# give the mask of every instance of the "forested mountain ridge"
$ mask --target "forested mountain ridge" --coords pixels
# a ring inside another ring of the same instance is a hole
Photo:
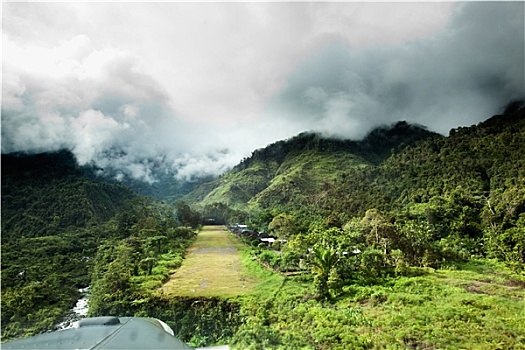
[[[372,207],[384,210],[400,210],[411,203],[425,203],[437,196],[448,196],[453,193],[465,195],[482,200],[490,202],[490,197],[498,196],[505,192],[511,191],[524,192],[525,162],[522,155],[525,150],[525,110],[521,109],[507,114],[494,116],[477,125],[452,129],[448,137],[427,139],[405,148],[400,152],[394,154],[377,167],[356,171],[350,170],[349,175],[335,184],[326,196],[327,200],[323,206],[328,210],[334,207],[336,198],[339,205],[339,211],[344,213],[343,207],[353,207],[361,213]],[[516,196],[517,202],[524,199],[520,196]]]
[[[390,128],[376,129],[361,142],[324,139],[316,134],[302,134],[286,141],[281,141],[255,152],[223,177],[201,187],[186,198],[200,207],[204,217],[222,217],[226,221],[244,221],[262,230],[269,229],[289,237],[312,231],[312,227],[337,228],[351,227],[358,220],[377,220],[389,225],[396,225],[400,232],[410,227],[414,234],[422,231],[421,224],[429,233],[427,244],[446,238],[454,241],[456,250],[461,246],[465,255],[478,254],[496,257],[516,266],[525,266],[525,158],[525,108],[517,104],[500,115],[496,115],[477,125],[452,129],[449,136],[433,134],[421,128],[399,123]],[[394,236],[385,239],[394,243]]]
[[[64,150],[56,152],[31,155],[2,155],[2,235],[4,239],[8,237],[35,237],[59,233],[71,228],[91,226],[102,223],[127,208],[125,202],[137,195],[128,188],[117,184],[111,184],[94,180],[87,177],[84,171],[77,166],[75,158],[70,152]]]
[[[112,235],[104,226],[110,219],[132,207],[130,201],[138,196],[123,186],[95,181],[89,178],[77,164],[73,155],[68,150],[34,155],[20,154],[2,155],[2,182],[1,187],[2,225],[2,340],[51,328],[78,297],[78,289],[90,284],[89,261],[94,257],[98,244]]]
[[[235,209],[246,209],[247,205],[252,208],[273,208],[302,199],[296,206],[307,205],[306,199],[312,199],[331,181],[339,177],[347,169],[360,168],[379,164],[399,148],[429,137],[439,137],[441,136],[422,127],[404,122],[399,122],[393,125],[379,127],[373,130],[361,141],[344,140],[325,137],[317,133],[305,132],[287,140],[279,141],[261,149],[255,150],[250,157],[243,159],[238,165],[218,179],[202,185],[183,199],[189,202],[204,206],[211,206],[221,203]]]
[[[53,329],[75,304],[80,295],[79,289],[92,285],[93,308],[96,308],[97,293],[104,278],[95,283],[92,278],[94,269],[120,288],[126,284],[118,284],[118,278],[130,278],[126,273],[104,274],[110,263],[97,267],[96,257],[111,258],[120,251],[133,253],[132,270],[151,272],[161,260],[158,255],[166,252],[157,248],[160,242],[169,238],[170,243],[163,245],[173,253],[183,254],[185,247],[184,243],[194,234],[191,230],[177,228],[193,213],[182,204],[177,217],[173,208],[150,198],[139,196],[129,188],[119,184],[105,182],[94,176],[90,169],[79,167],[71,152],[64,150],[56,152],[29,155],[25,154],[2,155],[2,223],[2,257],[1,276],[2,286],[1,309],[2,341]],[[173,259],[182,260],[178,254]],[[112,298],[119,294],[114,291]],[[121,266],[114,262],[113,267]]]
[[[240,238],[246,242],[246,263],[263,262],[266,270],[257,272],[268,277],[255,296],[241,300],[170,299],[158,290],[180,265],[196,232],[182,225],[198,225],[200,218],[186,203],[178,202],[174,208],[152,199],[138,196],[121,185],[101,182],[77,166],[69,151],[29,156],[2,155],[2,341],[52,329],[79,297],[77,288],[91,285],[90,315],[144,315],[164,319],[186,340],[197,346],[230,341],[237,348],[280,348],[291,344],[298,348],[381,348],[398,345],[399,349],[418,344],[427,347],[494,347],[519,348],[523,338],[522,309],[525,263],[525,113],[525,109],[516,108],[473,126],[453,129],[447,137],[402,122],[375,130],[361,142],[325,139],[319,135],[306,133],[255,152],[230,172],[191,195],[205,199],[197,207],[204,218],[217,218],[229,223],[242,222],[285,240],[270,245],[262,244],[254,231]]]

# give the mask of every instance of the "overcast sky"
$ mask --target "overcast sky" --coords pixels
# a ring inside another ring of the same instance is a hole
[[[81,164],[93,162],[102,167],[119,169],[124,174],[148,181],[154,181],[150,168],[153,163],[177,170],[180,178],[198,174],[218,174],[236,164],[255,149],[310,129],[338,137],[358,139],[376,126],[402,120],[418,123],[446,135],[451,128],[477,123],[501,111],[509,100],[524,98],[524,2],[359,3],[355,2],[283,3],[164,2],[156,3],[4,3],[2,17],[2,152],[26,151],[35,152],[70,148]]]

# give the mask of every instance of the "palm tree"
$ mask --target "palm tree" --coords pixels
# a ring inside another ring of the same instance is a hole
[[[317,247],[312,250],[311,260],[311,264],[312,272],[315,273],[315,277],[316,285],[319,295],[325,297],[329,297],[329,292],[328,281],[331,271],[335,266],[339,260],[336,252],[333,248],[327,249],[321,247]]]

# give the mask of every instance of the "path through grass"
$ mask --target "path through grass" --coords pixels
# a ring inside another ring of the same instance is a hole
[[[248,269],[243,265],[240,253],[244,246],[237,238],[227,231],[224,226],[205,226],[199,233],[195,242],[189,249],[185,260],[179,269],[161,289],[165,294],[176,296],[217,297],[231,297],[246,294],[252,292],[254,287],[259,281],[256,277],[249,273]]]

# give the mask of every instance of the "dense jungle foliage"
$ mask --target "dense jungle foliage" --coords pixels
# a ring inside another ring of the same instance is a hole
[[[158,274],[167,275],[166,259],[172,265],[180,264],[184,251],[194,234],[191,229],[181,227],[181,223],[190,224],[201,221],[185,203],[177,203],[178,211],[150,198],[140,197],[124,186],[97,181],[86,175],[84,169],[80,169],[71,153],[67,151],[34,155],[2,155],[2,265],[1,273],[2,289],[1,294],[2,340],[33,334],[52,329],[61,321],[80,296],[79,289],[92,285],[92,273],[97,261],[104,258],[107,263],[104,279],[93,285],[93,310],[97,311],[97,294],[101,284],[107,282],[120,291],[110,296],[117,299],[129,290],[124,288],[123,276],[118,275],[119,253],[124,252],[132,254],[133,276],[139,280],[139,273],[153,275]],[[140,286],[140,281],[134,281],[134,285]],[[98,267],[94,272],[102,273]]]
[[[229,173],[214,182],[200,187],[185,199],[196,204],[204,217],[214,217],[226,222],[243,221],[260,230],[273,229],[274,236],[308,241],[311,234],[332,241],[328,246],[346,251],[357,249],[374,251],[382,261],[401,261],[412,265],[437,267],[451,259],[465,259],[473,255],[498,258],[519,272],[525,267],[525,138],[525,109],[513,104],[503,115],[495,116],[477,125],[452,129],[448,137],[428,132],[424,128],[403,123],[377,129],[361,142],[325,139],[315,134],[302,134],[287,141],[281,141],[255,152]],[[332,228],[329,235],[323,233]]]
[[[232,349],[409,349],[441,348],[520,349],[525,340],[525,162],[525,108],[515,103],[506,112],[473,126],[454,129],[445,137],[404,122],[375,129],[362,141],[333,140],[308,132],[256,151],[228,173],[195,189],[172,207],[150,198],[140,197],[121,185],[101,182],[79,170],[69,152],[31,156],[2,155],[2,341],[52,328],[79,297],[78,288],[92,285],[89,315],[149,316],[164,319],[181,339],[195,346],[231,343]],[[243,263],[264,280],[253,295],[234,298],[170,298],[158,290],[181,264],[186,250],[195,237],[195,227],[203,223],[226,224],[245,223],[250,229],[237,234],[246,244]],[[275,237],[274,244],[261,243],[259,237]]]
[[[359,143],[326,139],[314,134],[303,134],[256,151],[232,171],[214,182],[202,186],[185,198],[195,203],[204,217],[225,222],[242,222],[257,230],[245,233],[244,237],[257,261],[286,277],[252,303],[244,301],[242,312],[248,318],[231,340],[238,349],[272,349],[303,348],[310,349],[503,348],[520,349],[525,341],[525,190],[525,110],[522,104],[514,104],[502,115],[495,116],[477,125],[453,129],[447,137],[426,132],[419,127],[398,124],[373,131],[371,135],[381,135],[374,151]],[[279,239],[270,247],[259,242],[260,230]],[[416,138],[406,137],[416,131]]]

